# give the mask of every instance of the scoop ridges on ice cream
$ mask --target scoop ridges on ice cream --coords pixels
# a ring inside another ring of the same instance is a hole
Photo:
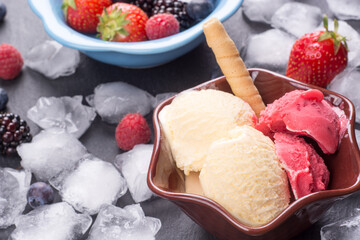
[[[311,145],[305,142],[305,140],[297,136],[285,133],[274,133],[276,153],[279,159],[286,171],[296,200],[297,199],[314,192],[325,190],[329,182],[329,172],[322,158],[319,156]]]
[[[333,108],[323,97],[323,93],[318,90],[313,89],[305,91],[301,90],[296,90],[288,93],[279,99],[268,105],[265,110],[261,112],[258,124],[256,128],[265,134],[271,136],[275,132],[291,132],[310,137],[316,141],[324,153],[331,154],[336,151],[346,125],[341,121],[341,117],[335,112]]]
[[[288,206],[290,198],[286,173],[281,167],[276,154],[274,144],[271,139],[265,136],[254,128],[247,126],[242,126],[229,131],[229,136],[216,141],[210,146],[204,166],[200,173],[200,180],[205,196],[209,197],[220,204],[243,223],[252,226],[257,226],[265,224],[269,222]]]
[[[191,171],[200,171],[203,165],[209,147],[212,142],[225,136],[229,130],[237,126],[246,125],[254,126],[256,122],[256,116],[254,112],[248,104],[239,98],[229,93],[210,89],[197,91],[193,90],[184,92],[180,94],[173,100],[171,104],[163,108],[159,114],[159,119],[167,140],[170,143],[171,151],[178,168],[182,169],[186,175]]]

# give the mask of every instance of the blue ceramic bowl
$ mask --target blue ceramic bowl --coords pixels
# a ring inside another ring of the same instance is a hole
[[[185,54],[200,44],[204,39],[202,28],[202,23],[213,17],[217,17],[221,22],[230,17],[240,6],[243,0],[218,0],[215,9],[206,19],[192,27],[182,32],[169,37],[156,40],[132,43],[121,43],[109,42],[101,40],[92,35],[88,35],[77,32],[68,26],[65,21],[61,8],[62,0],[28,0],[29,4],[32,9],[41,19],[47,33],[55,40],[65,46],[79,50],[93,59],[106,63],[129,68],[145,68],[160,65],[175,59]]]

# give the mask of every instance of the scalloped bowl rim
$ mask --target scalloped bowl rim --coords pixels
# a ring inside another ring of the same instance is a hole
[[[81,50],[82,51],[95,51],[99,52],[104,51],[108,52],[111,51],[124,53],[141,55],[146,54],[156,54],[174,50],[183,46],[194,40],[202,34],[202,24],[211,18],[216,17],[221,21],[224,21],[234,14],[242,4],[243,0],[219,0],[218,4],[212,13],[206,18],[192,27],[184,31],[172,36],[156,40],[131,43],[127,43],[109,42],[80,33],[67,26],[63,18],[59,18],[56,13],[59,9],[55,9],[54,4],[50,4],[56,0],[28,0],[30,7],[41,20],[46,31],[52,38],[66,46]],[[72,38],[68,39],[70,35]]]
[[[156,171],[150,168],[152,166],[156,167],[158,156],[160,149],[160,137],[161,132],[160,128],[160,124],[158,120],[158,115],[162,108],[168,104],[175,96],[173,96],[160,104],[154,111],[153,118],[155,134],[154,149],[153,151],[147,179],[148,185],[151,190],[158,195],[171,200],[180,200],[194,203],[209,207],[215,210],[236,228],[245,233],[251,235],[260,235],[270,231],[281,225],[284,221],[297,211],[304,207],[310,203],[325,199],[343,196],[353,193],[360,190],[360,175],[358,175],[354,184],[347,188],[332,190],[328,190],[312,193],[301,198],[293,202],[273,220],[264,225],[256,227],[252,227],[242,224],[218,203],[204,196],[186,193],[169,192],[158,187],[153,181],[153,171]],[[297,85],[300,85],[304,87],[320,89],[322,91],[327,92],[344,100],[349,106],[349,113],[350,127],[348,127],[349,137],[352,142],[356,145],[355,130],[354,126],[355,124],[354,106],[350,100],[338,93],[309,84],[306,84],[295,80],[274,72],[259,68],[250,68],[249,71],[262,71],[287,80]],[[224,75],[193,87],[189,89],[198,89],[224,78]],[[357,155],[360,155],[359,149],[357,149]]]

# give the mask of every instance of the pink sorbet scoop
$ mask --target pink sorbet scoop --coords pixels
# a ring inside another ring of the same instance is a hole
[[[276,153],[280,161],[287,173],[289,181],[296,200],[297,199],[311,193],[321,191],[326,189],[329,182],[329,172],[323,160],[316,152],[310,144],[306,143],[304,139],[291,134],[283,133],[275,133],[274,137],[275,139],[275,145]]]
[[[266,135],[273,137],[274,132],[288,132],[310,137],[316,141],[324,153],[331,154],[336,151],[340,140],[346,129],[347,121],[345,117],[341,115],[343,111],[334,111],[334,107],[325,100],[322,92],[318,90],[313,89],[305,91],[301,90],[296,90],[288,93],[279,99],[268,105],[265,110],[261,112],[258,125],[255,127]]]

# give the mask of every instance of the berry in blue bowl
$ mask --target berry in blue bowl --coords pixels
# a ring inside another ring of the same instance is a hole
[[[62,0],[27,0],[33,11],[40,17],[47,33],[55,40],[65,46],[79,50],[88,56],[98,61],[118,66],[130,68],[145,68],[157,66],[171,61],[187,53],[199,45],[204,39],[202,27],[202,23],[211,18],[215,17],[222,21],[228,19],[240,6],[243,0],[216,0],[213,11],[204,19],[189,27],[189,28],[171,36],[153,40],[138,42],[112,42],[102,40],[94,34],[88,34],[80,33],[68,26],[61,8]],[[183,16],[182,11],[176,10],[179,15]]]

